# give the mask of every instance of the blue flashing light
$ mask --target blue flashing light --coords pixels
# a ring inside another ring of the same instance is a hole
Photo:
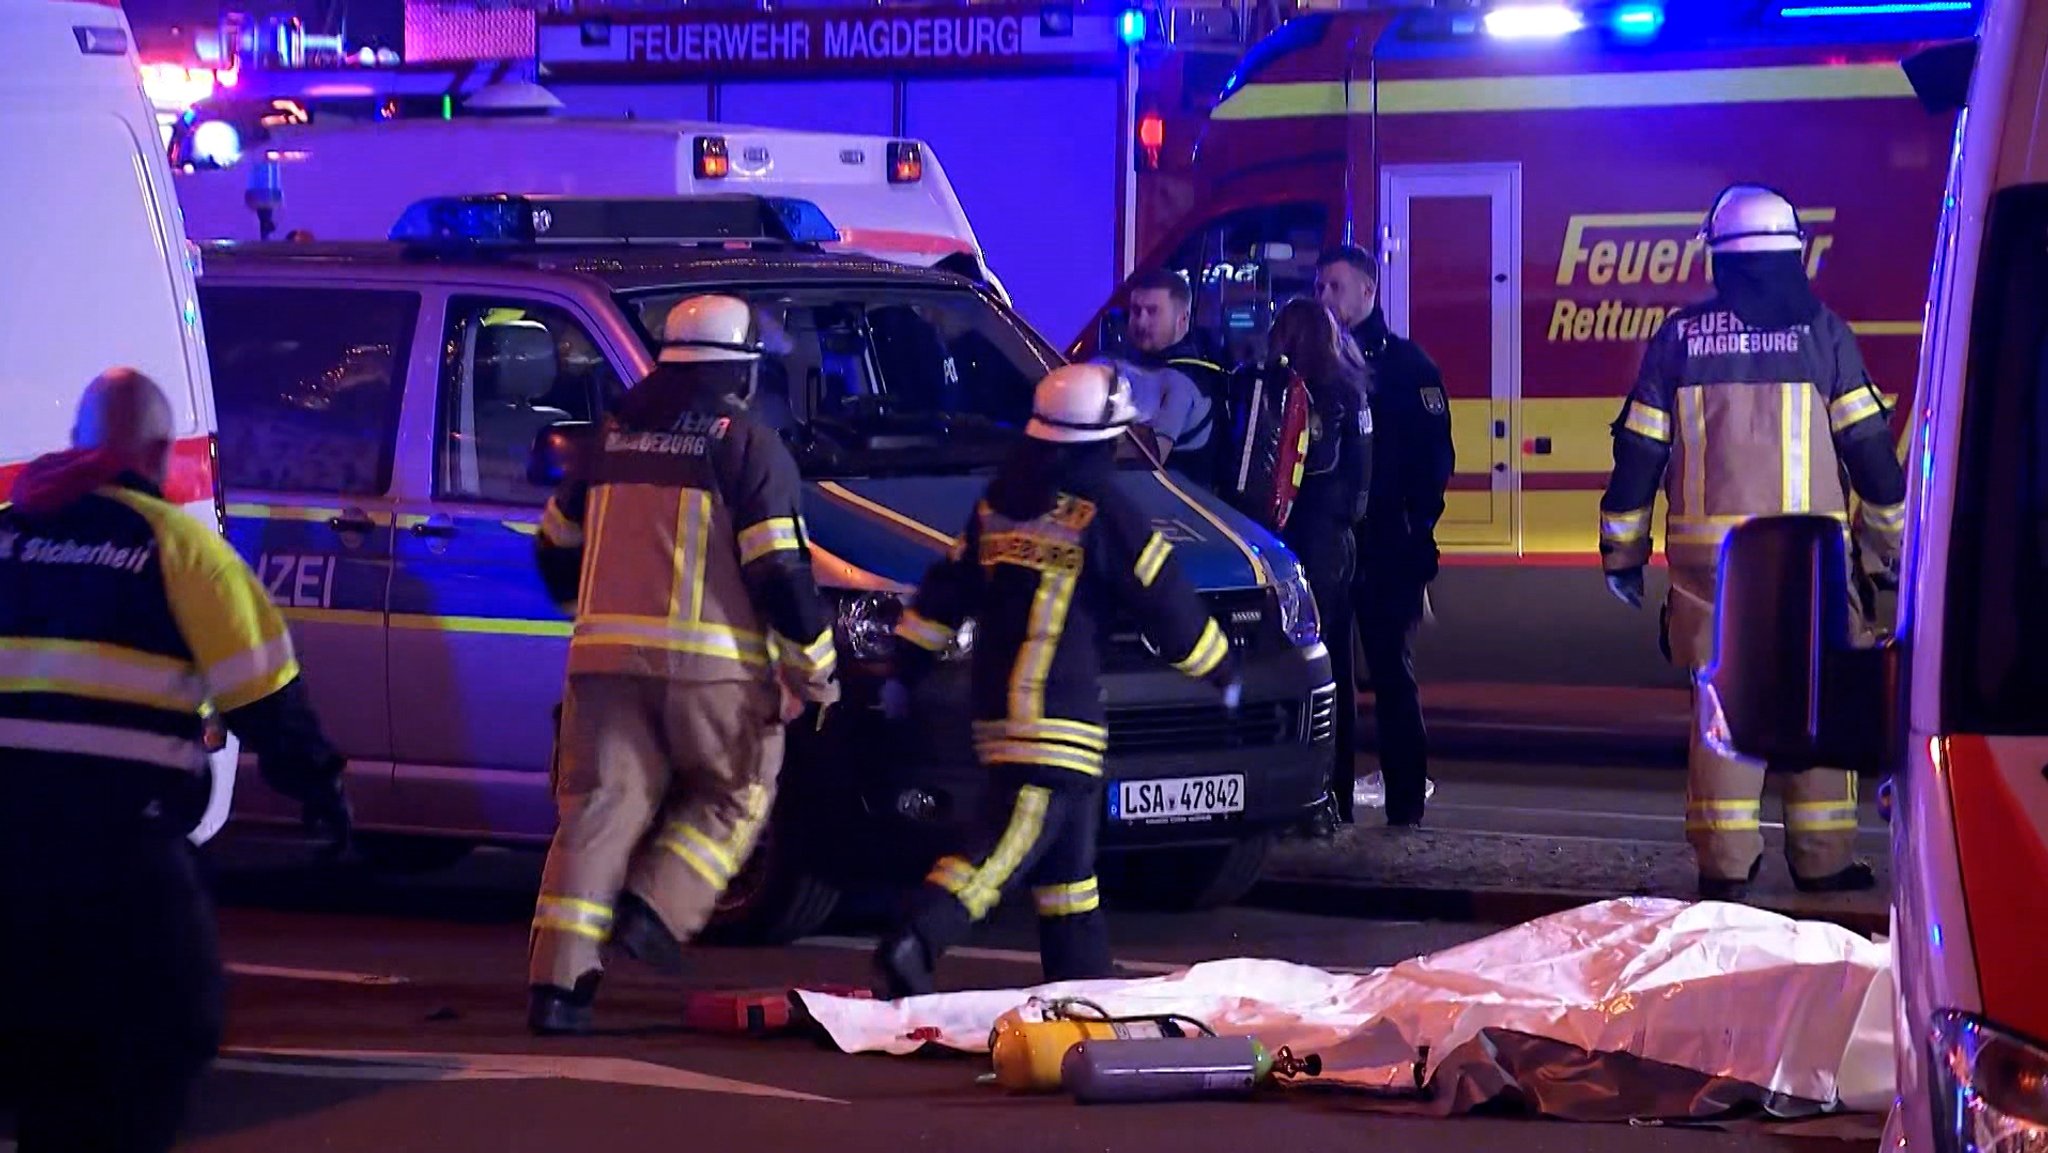
[[[1622,4],[1614,10],[1611,16],[1611,24],[1616,36],[1624,40],[1639,41],[1651,39],[1655,36],[1664,23],[1665,13],[1661,3],[1641,2]]]
[[[1118,34],[1125,44],[1134,45],[1145,41],[1147,33],[1147,19],[1142,9],[1131,8],[1121,11],[1118,20]]]
[[[1810,5],[1782,8],[1778,15],[1787,18],[1840,17],[1970,12],[1974,6],[1972,0],[1918,0],[1918,2],[1853,3]]]
[[[507,247],[572,244],[705,244],[768,242],[823,244],[839,241],[840,233],[818,205],[802,198],[731,195],[636,199],[588,198],[494,194],[427,198],[408,206],[390,232],[390,240],[416,245],[443,247]]]

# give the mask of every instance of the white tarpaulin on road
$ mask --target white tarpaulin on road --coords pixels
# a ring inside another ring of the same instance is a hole
[[[1738,904],[1619,898],[1539,919],[1482,939],[1362,975],[1339,975],[1280,960],[1235,959],[1207,962],[1158,978],[1059,983],[1018,990],[974,991],[878,1002],[799,992],[806,1009],[843,1051],[906,1054],[932,1043],[967,1052],[985,1052],[995,1018],[1033,997],[1083,996],[1117,1016],[1173,1012],[1196,1017],[1223,1034],[1250,1034],[1268,1046],[1323,1057],[1323,1082],[1417,1096],[1406,1107],[1434,1113],[1460,1112],[1503,1100],[1554,1116],[1599,1120],[1652,1117],[1705,1119],[1761,1109],[1788,1118],[1834,1110],[1884,1112],[1893,1098],[1890,949],[1832,924],[1801,921]]]

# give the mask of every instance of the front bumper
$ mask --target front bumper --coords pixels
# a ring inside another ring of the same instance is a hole
[[[1242,811],[1222,815],[1144,820],[1113,820],[1106,796],[1099,844],[1103,851],[1227,844],[1299,822],[1327,795],[1334,758],[1333,723],[1337,694],[1324,648],[1273,653],[1245,665],[1243,701],[1235,718],[1225,712],[1213,688],[1164,668],[1111,672],[1102,681],[1111,735],[1104,780],[1112,792],[1118,782],[1242,774]],[[856,674],[845,681],[843,702],[829,711],[823,730],[803,725],[793,731],[784,787],[793,815],[822,856],[817,866],[834,874],[896,873],[926,867],[934,856],[954,848],[982,809],[992,777],[972,755],[966,669],[948,665],[919,688],[909,722],[890,722],[874,703],[879,685]]]

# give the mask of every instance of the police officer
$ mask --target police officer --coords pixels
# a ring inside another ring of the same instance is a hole
[[[540,534],[541,569],[557,599],[577,602],[559,744],[558,827],[548,857],[531,933],[529,1026],[537,1033],[586,1032],[607,941],[666,972],[680,968],[680,944],[699,932],[728,883],[749,858],[774,801],[786,726],[811,703],[826,705],[838,699],[831,623],[810,568],[797,466],[776,435],[747,412],[763,347],[751,307],[734,296],[704,295],[683,300],[666,316],[658,367],[609,414],[587,465],[568,478],[546,506]]]
[[[253,753],[266,782],[303,803],[308,821],[344,843],[350,824],[340,780],[344,764],[312,716],[287,627],[256,577],[217,532],[164,499],[175,421],[162,389],[136,370],[115,368],[90,383],[79,405],[71,449],[29,463],[0,514],[0,992],[0,1076],[17,1097],[22,1153],[139,1153],[171,1149],[185,1113],[190,1086],[216,1051],[222,1027],[224,980],[212,910],[187,838],[205,812],[211,788],[202,717],[208,706]]]
[[[986,810],[962,852],[939,859],[925,880],[905,925],[884,939],[875,956],[883,996],[898,997],[931,992],[933,965],[1020,882],[1030,884],[1039,918],[1042,962],[1048,982],[1112,976],[1113,970],[1094,866],[1107,729],[1099,687],[1106,623],[1119,606],[1127,609],[1178,671],[1217,684],[1232,709],[1239,694],[1236,655],[1183,574],[1171,545],[1116,486],[1115,440],[1137,420],[1127,384],[1108,365],[1086,364],[1057,368],[1037,386],[1026,439],[990,485],[949,559],[934,565],[896,627],[899,679],[885,687],[885,708],[900,718],[907,693],[970,618],[975,626],[970,688],[976,756],[994,775]]]
[[[1749,518],[1782,513],[1827,514],[1848,522],[1851,493],[1861,497],[1855,537],[1862,561],[1881,573],[1896,569],[1906,483],[1891,440],[1885,405],[1865,366],[1849,326],[1813,296],[1802,259],[1805,235],[1790,201],[1770,188],[1740,183],[1721,192],[1700,233],[1710,249],[1715,296],[1672,314],[1651,341],[1637,381],[1613,426],[1615,466],[1601,504],[1600,545],[1608,587],[1619,600],[1640,608],[1651,541],[1652,506],[1660,485],[1668,498],[1665,546],[1671,585],[1662,624],[1666,654],[1677,664],[1696,671],[1712,658],[1716,565],[1726,532]],[[1761,865],[1760,803],[1765,767],[1720,756],[1691,733],[1686,829],[1697,856],[1702,897],[1739,900]],[[1795,883],[1804,891],[1858,890],[1875,884],[1869,864],[1851,859],[1857,812],[1856,778],[1845,770],[1813,769],[1786,777],[1786,848]]]
[[[1412,639],[1424,616],[1427,589],[1439,570],[1436,526],[1444,513],[1447,488],[1455,467],[1449,406],[1439,369],[1416,343],[1391,332],[1377,298],[1377,265],[1370,252],[1344,245],[1326,252],[1319,261],[1316,295],[1350,330],[1373,372],[1372,416],[1376,435],[1366,514],[1357,529],[1358,563],[1353,587],[1359,635],[1374,693],[1379,757],[1384,778],[1387,822],[1390,826],[1419,826],[1428,792],[1427,739],[1413,662]],[[1340,814],[1350,821],[1352,797],[1339,796]]]

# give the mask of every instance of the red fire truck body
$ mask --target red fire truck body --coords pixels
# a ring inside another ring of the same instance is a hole
[[[1820,295],[1855,328],[1874,377],[1906,413],[1954,117],[1921,106],[1900,63],[1921,46],[1970,33],[1970,14],[1842,21],[1733,19],[1729,3],[1671,15],[1657,36],[1632,40],[1595,26],[1544,41],[1489,37],[1478,14],[1430,10],[1321,13],[1293,18],[1250,49],[1205,115],[1174,114],[1155,80],[1139,106],[1166,119],[1158,169],[1140,178],[1138,268],[1162,264],[1187,272],[1197,286],[1197,324],[1226,335],[1234,356],[1253,348],[1274,303],[1312,289],[1316,254],[1337,243],[1356,243],[1381,254],[1380,298],[1393,329],[1417,340],[1442,369],[1451,402],[1458,463],[1439,537],[1447,562],[1432,595],[1436,623],[1421,642],[1432,679],[1513,683],[1683,685],[1657,652],[1654,623],[1609,601],[1597,571],[1597,504],[1611,460],[1609,426],[1638,371],[1643,347],[1668,311],[1711,293],[1710,259],[1695,234],[1715,193],[1736,180],[1777,186],[1799,206],[1810,233],[1805,262]],[[1170,51],[1149,60],[1148,78],[1178,63]],[[1077,355],[1094,350],[1100,324],[1075,341]]]

